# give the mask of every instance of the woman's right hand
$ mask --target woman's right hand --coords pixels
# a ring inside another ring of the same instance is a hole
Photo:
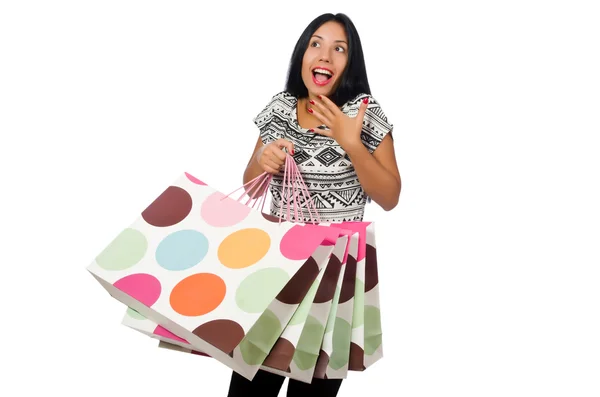
[[[294,147],[292,142],[283,139],[279,139],[261,147],[256,156],[256,160],[263,170],[271,174],[277,174],[282,168],[285,163],[286,158],[286,154],[283,150],[285,147],[292,156],[294,152]]]

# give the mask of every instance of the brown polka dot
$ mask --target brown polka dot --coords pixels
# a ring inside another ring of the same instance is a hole
[[[366,246],[365,278],[365,292],[367,292],[374,288],[378,283],[378,274],[377,257],[376,248],[368,244]]]
[[[226,353],[231,353],[244,337],[245,335],[243,328],[237,323],[230,320],[221,319],[219,320],[214,320],[201,325],[194,330],[193,334],[199,337],[222,351]]]
[[[158,227],[165,227],[174,225],[182,221],[190,213],[192,206],[192,199],[189,193],[180,187],[170,186],[145,209],[142,213],[143,219],[149,224]]]
[[[354,297],[355,281],[356,273],[357,261],[350,253],[347,257],[347,261],[344,274],[341,291],[340,294],[339,303],[344,303],[348,301]]]
[[[265,360],[263,364],[265,366],[283,371],[286,371],[289,367],[294,355],[295,349],[291,342],[284,338],[279,338],[276,343],[271,350]]]
[[[321,282],[317,291],[314,301],[316,303],[323,303],[328,302],[333,299],[337,285],[338,280],[341,267],[341,262],[336,255],[331,255],[326,269]]]
[[[309,257],[301,267],[280,292],[277,296],[277,300],[283,303],[290,304],[300,304],[316,278],[319,272],[319,268],[314,258]]]
[[[313,377],[324,380],[329,361],[329,356],[322,350],[320,350],[319,356],[317,360]]]
[[[361,371],[365,370],[364,361],[363,363],[364,357],[364,352],[362,348],[354,343],[351,343],[350,349],[349,366],[348,370],[357,371]]]

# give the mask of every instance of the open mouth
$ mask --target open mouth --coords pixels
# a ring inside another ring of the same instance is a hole
[[[318,85],[323,86],[329,83],[333,77],[333,72],[328,69],[320,67],[319,67],[312,69],[313,78],[313,82]]]

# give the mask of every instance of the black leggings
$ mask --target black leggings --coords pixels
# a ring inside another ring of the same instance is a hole
[[[262,370],[259,370],[251,382],[242,376],[233,371],[228,396],[229,397],[251,396],[272,397],[277,397],[285,379],[284,377]],[[313,379],[310,384],[290,379],[287,391],[287,397],[336,397],[343,379]]]

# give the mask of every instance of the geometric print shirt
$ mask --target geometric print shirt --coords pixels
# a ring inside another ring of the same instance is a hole
[[[321,222],[362,221],[367,198],[349,158],[345,152],[335,140],[309,131],[299,125],[297,118],[297,98],[284,91],[275,95],[258,115],[253,120],[259,130],[262,142],[266,144],[281,138],[291,141],[294,145],[294,158],[313,203],[312,207],[317,209]],[[341,111],[351,117],[355,117],[364,98],[369,97],[369,103],[365,114],[361,135],[361,140],[370,153],[374,152],[383,139],[393,128],[376,100],[368,94],[361,94],[343,104]],[[283,172],[273,175],[269,189],[272,196],[270,214],[277,217],[283,205],[283,214],[287,214],[289,208],[292,221],[307,222],[314,219],[306,208],[307,205],[302,195],[296,197],[296,207],[300,216],[297,220],[294,216],[294,204],[289,195],[283,196]]]

